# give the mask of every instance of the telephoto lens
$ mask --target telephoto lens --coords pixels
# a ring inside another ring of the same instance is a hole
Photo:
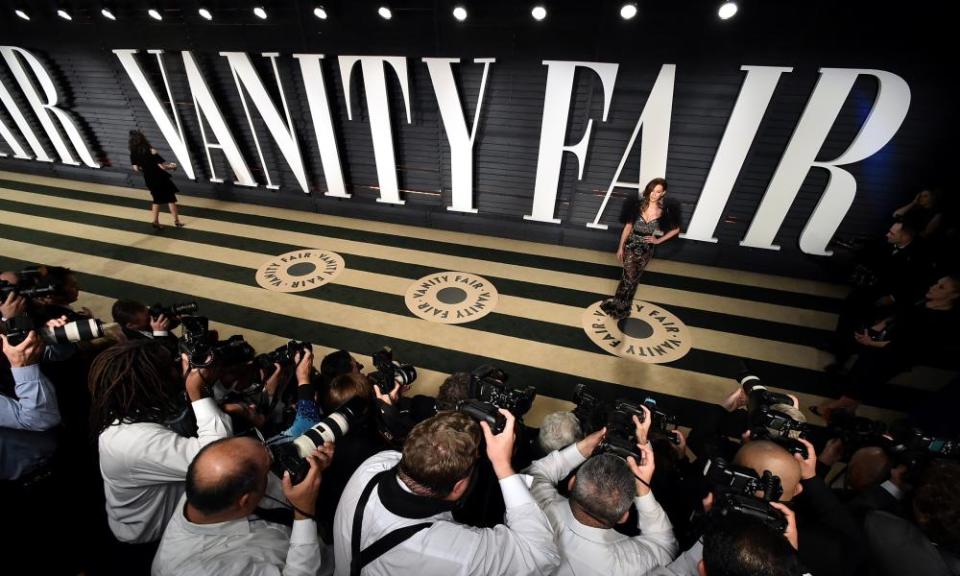
[[[366,413],[367,403],[363,398],[354,397],[300,436],[291,442],[272,446],[271,450],[273,455],[273,472],[282,478],[284,472],[290,472],[292,484],[297,484],[303,480],[309,471],[309,465],[305,458],[311,454],[320,446],[329,442],[335,442],[348,433],[352,425],[356,424]]]
[[[104,336],[105,332],[110,330],[118,325],[111,323],[105,324],[98,319],[85,319],[64,324],[63,326],[53,327],[44,326],[39,329],[39,334],[42,340],[50,344],[62,344],[93,340]]]

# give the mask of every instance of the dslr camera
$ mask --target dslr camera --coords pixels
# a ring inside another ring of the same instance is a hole
[[[209,330],[209,318],[201,316],[186,316],[182,318],[183,336],[180,342],[181,351],[187,354],[191,367],[200,368],[216,365],[223,367],[236,366],[254,360],[256,353],[252,346],[244,340],[243,335],[234,335],[225,340],[219,340],[217,332]]]
[[[809,430],[808,424],[796,420],[773,407],[778,404],[792,405],[793,401],[789,396],[768,390],[757,375],[751,373],[745,366],[738,380],[748,398],[747,405],[749,428],[752,439],[770,440],[779,444],[792,453],[807,457],[806,447],[796,439],[805,438]]]
[[[482,365],[470,373],[469,397],[507,410],[519,418],[529,411],[536,396],[535,387],[507,384],[508,375],[502,370],[490,365]]]
[[[457,411],[466,414],[479,422],[486,422],[494,435],[500,434],[505,429],[506,423],[506,419],[494,404],[475,399],[467,399],[459,402],[457,406]]]
[[[174,328],[181,324],[181,316],[196,314],[199,308],[197,302],[186,302],[182,303],[176,303],[169,306],[165,306],[159,303],[154,304],[148,308],[148,312],[151,319],[156,320],[160,315],[164,315],[170,322],[170,327]]]
[[[292,484],[297,484],[303,481],[310,468],[306,458],[321,445],[330,442],[335,442],[344,436],[365,416],[367,404],[361,397],[354,397],[297,438],[290,442],[270,445],[273,458],[272,469],[275,474],[282,478],[284,472],[290,472]]]
[[[46,266],[30,266],[24,268],[17,272],[18,284],[13,284],[0,279],[0,301],[5,301],[10,293],[28,298],[38,297],[51,294],[55,292],[56,288],[51,282],[42,282],[47,274]]]
[[[27,337],[30,331],[36,331],[41,339],[48,344],[61,344],[74,343],[93,340],[104,336],[105,331],[118,325],[111,323],[105,324],[98,319],[87,319],[70,322],[58,327],[50,327],[43,325],[37,326],[29,316],[20,316],[4,320],[4,331],[10,344],[16,346],[22,343]]]
[[[779,511],[768,504],[782,497],[782,487],[780,479],[768,470],[759,476],[754,470],[728,463],[720,458],[712,460],[708,460],[704,468],[704,478],[709,489],[714,495],[714,502],[710,514],[721,516],[739,514],[754,517],[779,533],[783,533],[787,526],[786,517]]]
[[[295,364],[297,355],[301,353],[305,353],[312,350],[312,344],[295,340],[290,340],[285,344],[280,346],[274,350],[269,352],[257,355],[255,359],[259,367],[266,370],[273,370],[274,363],[282,366],[291,366]]]
[[[394,359],[391,347],[386,346],[372,355],[372,361],[377,370],[369,374],[368,377],[373,385],[377,385],[383,394],[390,394],[396,385],[409,386],[417,379],[417,370],[410,364],[404,364]]]

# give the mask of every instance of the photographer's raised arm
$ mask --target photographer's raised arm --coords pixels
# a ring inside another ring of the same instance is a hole
[[[25,340],[16,346],[11,345],[6,336],[1,336],[3,351],[9,362],[14,379],[16,398],[0,396],[0,427],[38,431],[47,430],[60,424],[60,414],[58,409],[56,395],[53,385],[40,369],[40,360],[43,354],[44,347],[36,332],[31,331]]]
[[[524,472],[532,476],[533,480],[530,490],[538,504],[544,509],[557,499],[566,500],[559,495],[556,487],[559,482],[589,458],[602,440],[606,432],[606,428],[602,429],[563,449],[554,451],[543,458],[532,462]]]

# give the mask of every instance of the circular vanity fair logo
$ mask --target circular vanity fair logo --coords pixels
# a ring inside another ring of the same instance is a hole
[[[342,272],[345,267],[344,259],[338,254],[328,251],[316,249],[302,249],[277,256],[260,267],[257,272],[256,277],[258,284],[265,289],[278,292],[299,292],[309,290],[331,282]]]
[[[586,309],[582,316],[582,323],[587,336],[601,348],[615,355],[646,363],[666,363],[680,359],[688,353],[692,346],[692,340],[689,328],[673,314],[663,308],[651,303],[633,300],[630,317],[618,321],[608,316],[600,307],[600,302],[595,303]]]
[[[496,306],[498,299],[498,293],[495,287],[486,279],[476,275],[458,272],[438,272],[415,281],[408,289],[405,296],[405,301],[408,308],[414,315],[431,322],[449,324],[458,324],[470,322],[489,314]]]

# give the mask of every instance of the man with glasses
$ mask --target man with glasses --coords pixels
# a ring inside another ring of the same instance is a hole
[[[203,575],[238,574],[252,575],[283,574],[331,574],[333,569],[332,556],[322,554],[313,517],[321,480],[321,473],[330,463],[333,453],[333,444],[325,444],[308,457],[310,471],[301,483],[293,485],[287,472],[282,479],[282,491],[294,513],[292,527],[266,520],[274,515],[260,507],[263,499],[274,499],[267,493],[272,459],[271,454],[259,435],[221,439],[204,447],[189,466],[186,481],[186,491],[164,533],[151,571],[156,576],[179,574]]]

